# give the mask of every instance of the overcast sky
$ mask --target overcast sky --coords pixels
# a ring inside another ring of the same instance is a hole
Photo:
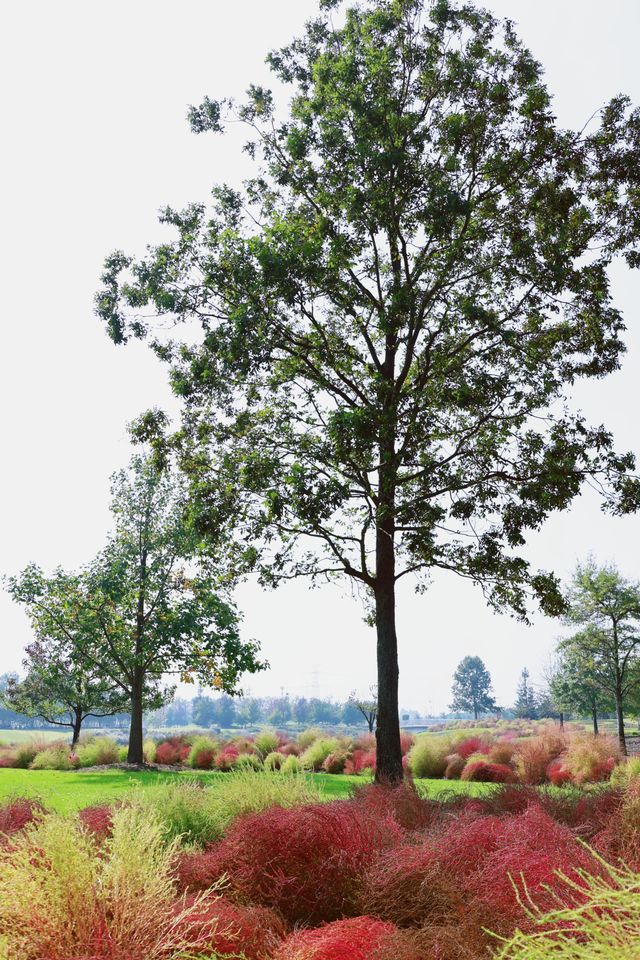
[[[172,406],[164,371],[143,345],[115,348],[92,313],[103,256],[115,247],[135,253],[166,236],[157,223],[157,209],[205,199],[214,182],[236,182],[249,169],[237,136],[192,136],[185,120],[187,107],[208,96],[241,95],[249,83],[270,83],[263,56],[298,32],[317,6],[310,0],[108,0],[7,0],[0,4],[1,189],[1,342],[0,407],[2,414],[0,573],[16,572],[33,559],[45,567],[80,565],[99,549],[109,526],[108,477],[130,458],[126,423],[149,405]],[[538,615],[531,628],[487,611],[480,590],[452,576],[437,576],[427,595],[416,596],[406,582],[401,589],[398,613],[402,704],[420,709],[441,710],[449,702],[452,671],[465,654],[481,655],[491,672],[498,701],[512,703],[518,676],[525,664],[537,680],[558,635],[558,624]],[[311,590],[300,581],[269,594],[248,583],[237,592],[247,634],[259,639],[272,670],[247,681],[244,688],[257,695],[280,693],[345,697],[353,687],[365,691],[375,674],[375,638],[348,586]],[[544,65],[560,124],[579,128],[599,105],[622,90],[640,104],[638,56],[640,5],[636,0],[494,0],[485,6],[518,22],[520,35]],[[637,577],[640,518],[615,519],[601,514],[595,497],[583,496],[570,513],[555,517],[527,545],[530,559],[564,577],[591,551],[600,560],[616,560],[627,576]],[[574,399],[593,422],[603,422],[615,432],[619,447],[640,453],[638,386],[640,379],[640,276],[618,265],[613,272],[616,301],[627,317],[629,351],[622,371],[605,381],[581,386]],[[29,629],[25,615],[0,593],[0,673],[19,668]]]

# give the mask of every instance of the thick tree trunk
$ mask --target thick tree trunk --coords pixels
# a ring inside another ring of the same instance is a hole
[[[599,734],[597,712],[596,708],[592,708],[592,715],[593,731],[596,736]]]
[[[80,736],[82,721],[82,713],[81,709],[77,708],[74,712],[74,716],[72,732],[72,741],[71,746],[72,750],[78,743]]]
[[[624,709],[622,695],[620,692],[616,691],[616,707],[617,727],[618,737],[622,753],[625,757],[627,753],[624,722]]]
[[[131,715],[129,739],[127,761],[133,764],[142,764],[144,761],[143,746],[143,710],[142,693],[143,687],[142,682],[136,682],[132,688],[131,703]]]

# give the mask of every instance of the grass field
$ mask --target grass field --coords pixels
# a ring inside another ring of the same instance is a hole
[[[42,742],[44,741],[49,742],[57,741],[62,739],[69,740],[69,734],[67,728],[61,728],[58,730],[28,730],[0,729],[0,744],[14,744],[33,741]]]
[[[208,772],[199,773],[195,772],[170,774],[151,771],[131,771],[116,769],[107,772],[57,771],[36,771],[13,769],[0,769],[0,803],[12,796],[36,796],[49,808],[64,812],[69,812],[98,803],[111,803],[135,789],[143,789],[148,786],[177,779],[198,779],[215,789],[215,784],[228,775]],[[353,777],[339,775],[315,774],[308,776],[328,799],[347,797],[354,786],[362,785],[368,781],[363,776]],[[493,788],[490,784],[437,780],[416,780],[422,792],[432,796],[457,793],[464,793],[477,795]]]

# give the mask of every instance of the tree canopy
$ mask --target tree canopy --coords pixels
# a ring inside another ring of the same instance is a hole
[[[554,574],[532,569],[519,549],[551,512],[568,507],[587,479],[601,490],[607,508],[631,511],[639,503],[633,456],[616,452],[606,427],[589,424],[565,402],[577,379],[602,376],[618,368],[623,351],[623,317],[612,302],[607,267],[618,255],[638,267],[640,116],[621,95],[600,109],[595,122],[578,132],[557,125],[540,66],[518,39],[511,24],[467,3],[379,0],[352,6],[337,26],[330,11],[341,4],[325,0],[302,36],[267,58],[276,78],[292,88],[289,111],[280,111],[270,90],[252,85],[243,104],[206,99],[189,113],[193,130],[223,133],[228,122],[244,122],[257,173],[240,188],[215,186],[211,208],[201,203],[161,215],[177,236],[137,260],[119,251],[108,257],[96,307],[115,343],[145,336],[169,367],[172,386],[185,403],[181,429],[163,440],[167,420],[156,410],[140,421],[140,435],[155,439],[158,454],[174,448],[191,483],[192,515],[204,539],[215,544],[234,527],[239,562],[271,584],[296,575],[351,577],[362,589],[378,634],[378,778],[402,777],[397,700],[398,679],[395,591],[398,579],[413,575],[424,586],[434,568],[453,572],[481,585],[493,607],[525,618],[531,594],[552,614],[564,606]],[[169,339],[157,316],[186,324],[184,339]]]
[[[451,710],[472,711],[477,721],[479,714],[496,710],[496,703],[491,691],[491,676],[481,658],[476,656],[467,656],[459,663],[453,677]]]

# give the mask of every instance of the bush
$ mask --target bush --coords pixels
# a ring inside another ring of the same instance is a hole
[[[392,925],[370,917],[362,916],[351,919],[341,920],[326,924],[316,930],[301,930],[288,937],[274,955],[273,960],[372,960],[377,949],[394,934],[395,929]]]
[[[211,737],[205,736],[198,736],[194,740],[189,753],[188,760],[188,765],[193,768],[206,770],[211,769],[214,762],[218,745]]]
[[[413,776],[420,778],[438,778],[443,777],[447,766],[447,758],[453,751],[453,739],[445,735],[426,733],[418,736],[408,755],[408,765]]]
[[[315,740],[308,746],[300,757],[300,761],[303,768],[315,771],[321,770],[323,763],[329,755],[339,750],[339,742],[335,739],[322,738]]]
[[[546,913],[538,906],[532,906],[529,911],[529,932],[517,931],[498,953],[496,960],[621,960],[638,956],[638,931],[640,927],[640,899],[638,895],[640,875],[629,870],[608,868],[604,876],[584,876],[581,884],[584,890],[578,907],[571,903],[574,892],[570,884],[561,881],[560,899],[570,904],[565,907],[555,905]],[[564,931],[562,936],[558,937],[558,930]]]
[[[238,819],[229,828],[224,838],[213,852],[211,866],[215,876],[228,876],[231,892],[242,899],[278,909],[288,922],[314,925],[356,913],[358,885],[366,868],[378,851],[400,842],[403,833],[394,820],[371,817],[348,800],[287,809],[273,806],[259,813]]]
[[[92,840],[77,821],[50,814],[15,836],[10,848],[0,848],[0,924],[7,956],[28,960],[83,958],[94,960],[146,960],[174,955],[200,944],[186,941],[179,931],[194,908],[186,907],[175,916],[175,897],[171,869],[177,844],[167,844],[159,823],[143,809],[133,804],[114,812],[112,835],[98,856]]]
[[[401,732],[400,736],[401,746],[401,752],[403,756],[408,754],[415,741],[415,737],[410,734],[405,732]],[[373,749],[375,749],[375,737],[374,742]]]
[[[120,749],[117,743],[111,738],[105,737],[89,739],[85,744],[78,746],[76,751],[80,767],[88,767],[114,764],[119,762],[119,757]]]
[[[593,844],[597,851],[609,859],[622,863],[635,870],[640,870],[640,831],[638,827],[640,820],[640,781],[632,780],[620,801],[613,811],[609,820],[598,833],[593,840]]]
[[[466,765],[461,774],[461,780],[466,781],[501,783],[513,783],[516,779],[514,772],[511,767],[504,764],[492,763],[488,761],[480,760],[471,760]]]
[[[299,774],[303,772],[303,769],[299,759],[296,755],[290,754],[292,755],[287,756],[280,769],[280,773],[290,776]]]
[[[287,757],[283,754],[274,750],[266,756],[264,760],[264,766],[265,770],[272,772],[280,770],[287,761]]]
[[[447,757],[446,756],[447,765],[444,772],[445,779],[459,779],[466,765],[466,760],[456,753],[454,753]]]
[[[520,781],[525,784],[532,785],[543,784],[546,780],[546,773],[550,763],[562,754],[566,746],[566,741],[564,737],[552,731],[546,731],[541,734],[518,744],[515,760],[515,765]]]
[[[559,758],[552,761],[547,768],[546,776],[550,783],[556,786],[563,786],[572,782],[572,773],[566,766],[564,760]]]
[[[411,831],[432,827],[440,818],[446,806],[440,802],[424,799],[419,794],[414,785],[409,782],[404,782],[396,786],[371,783],[354,790],[352,801],[355,805],[365,807],[367,816],[382,819],[393,818],[404,830]]]
[[[215,759],[215,765],[218,770],[226,772],[231,771],[240,754],[236,746],[227,745],[220,751]]]
[[[143,754],[145,763],[152,764],[156,761],[156,743],[151,739],[145,739],[143,743]],[[127,751],[128,753],[128,746]]]
[[[612,785],[620,787],[626,787],[631,781],[640,776],[640,757],[635,756],[627,758],[616,766],[612,772],[610,779]]]
[[[483,754],[488,754],[492,745],[485,740],[479,737],[471,737],[463,740],[458,743],[456,747],[456,753],[464,759],[467,760],[474,754],[478,753]]]
[[[517,748],[515,743],[509,740],[501,740],[491,746],[488,755],[490,762],[511,765],[513,764]]]
[[[70,770],[75,766],[70,757],[69,747],[60,745],[50,747],[36,754],[30,766],[34,770]]]
[[[45,749],[44,745],[40,745],[33,742],[26,742],[18,746],[15,751],[14,758],[14,767],[22,769],[28,769],[38,753]]]
[[[300,751],[304,751],[317,740],[323,737],[323,732],[317,728],[308,728],[298,735],[298,744]]]
[[[21,830],[45,813],[45,808],[39,801],[29,798],[16,798],[5,803],[0,809],[0,835],[7,836]]]
[[[231,763],[231,769],[235,771],[258,771],[263,769],[263,765],[259,756],[255,754],[241,754]]]
[[[118,754],[118,759],[120,763],[126,763],[128,760],[128,745],[123,745],[119,747]],[[155,759],[155,743],[154,745],[154,761]],[[147,762],[153,762],[148,760],[147,760]],[[146,755],[145,758],[146,761]]]
[[[262,760],[269,754],[276,751],[280,745],[280,739],[274,730],[263,729],[256,737],[254,743],[256,749]]]
[[[344,773],[347,756],[346,752],[339,750],[328,755],[322,765],[322,770],[327,773],[332,774],[342,774]]]
[[[97,841],[101,842],[107,839],[112,833],[113,821],[113,812],[112,808],[106,805],[95,805],[83,809],[79,811],[78,816],[81,823]]]
[[[162,765],[177,765],[186,761],[190,753],[190,744],[182,736],[176,736],[160,742],[156,747],[155,762]]]
[[[190,910],[182,925],[182,931],[187,941],[199,943],[199,951],[215,952],[215,956],[231,954],[235,957],[241,954],[244,960],[268,960],[285,937],[287,932],[283,922],[275,912],[263,907],[239,905],[214,894],[198,899],[189,896],[184,903]],[[177,909],[183,905],[179,901]]]
[[[563,756],[564,764],[571,774],[573,781],[577,784],[607,780],[621,756],[619,743],[616,738],[600,734],[596,737],[592,734],[576,734],[570,737],[566,752]]]

